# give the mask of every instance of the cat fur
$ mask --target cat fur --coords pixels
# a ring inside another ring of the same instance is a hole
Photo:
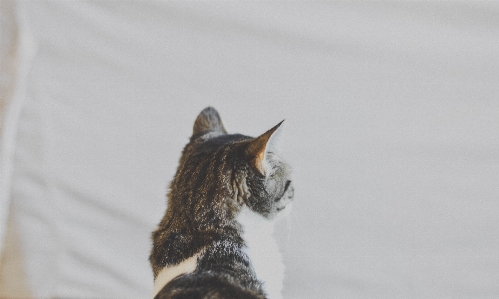
[[[155,280],[154,299],[179,298],[194,299],[201,298],[220,299],[225,298],[280,299],[284,269],[276,242],[272,235],[274,221],[278,215],[289,209],[293,196],[293,188],[290,178],[290,167],[280,159],[271,144],[282,122],[256,138],[238,134],[228,134],[217,111],[209,106],[199,114],[194,124],[193,134],[183,151],[176,174],[170,185],[167,210],[158,227],[152,234],[153,246],[149,257]]]

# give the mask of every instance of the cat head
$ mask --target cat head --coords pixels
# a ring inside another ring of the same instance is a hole
[[[189,212],[198,224],[222,222],[231,222],[240,210],[246,207],[268,219],[272,219],[287,207],[293,198],[293,188],[290,176],[290,168],[279,156],[274,147],[275,140],[280,129],[282,122],[255,138],[239,134],[228,134],[217,111],[209,106],[201,112],[195,121],[190,141],[184,149],[175,178],[171,185],[170,200],[177,195],[182,195],[180,204],[189,204],[191,208]]]

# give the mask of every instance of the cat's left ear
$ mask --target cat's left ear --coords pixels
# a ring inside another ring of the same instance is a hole
[[[252,168],[259,173],[264,176],[266,176],[268,167],[266,160],[266,155],[273,140],[277,134],[279,128],[284,121],[284,120],[263,134],[251,141],[248,145],[246,149],[246,156]]]
[[[228,134],[223,124],[220,116],[216,109],[212,107],[207,107],[198,115],[195,121],[193,128],[193,136],[197,135],[211,131],[216,132],[223,134]]]

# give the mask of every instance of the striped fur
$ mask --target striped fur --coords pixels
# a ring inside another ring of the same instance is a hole
[[[293,187],[289,178],[290,172],[289,167],[280,159],[270,146],[270,141],[280,124],[258,137],[254,138],[238,134],[227,134],[216,109],[209,107],[201,112],[195,121],[193,135],[183,151],[175,177],[171,183],[168,195],[168,208],[156,231],[152,233],[153,244],[150,259],[155,279],[162,270],[179,264],[198,254],[195,270],[181,274],[167,283],[155,297],[156,299],[165,298],[266,298],[271,295],[275,298],[280,297],[275,287],[269,288],[270,281],[264,282],[259,280],[247,253],[249,243],[253,247],[258,246],[258,241],[245,240],[250,234],[245,234],[250,228],[244,228],[239,216],[244,211],[245,215],[249,212],[270,223],[293,199]],[[260,267],[268,263],[267,268],[282,269],[280,258],[276,257],[259,263]],[[267,289],[273,289],[272,294],[268,294]],[[276,273],[276,277],[282,277],[282,273]],[[275,283],[280,287],[283,281]]]

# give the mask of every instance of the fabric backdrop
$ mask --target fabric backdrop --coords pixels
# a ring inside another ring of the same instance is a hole
[[[282,153],[294,168],[295,200],[292,218],[279,224],[277,236],[287,265],[284,298],[499,298],[499,4],[492,2],[264,2],[58,1],[16,1],[18,27],[22,29],[25,68],[17,77],[17,87],[9,102],[2,145],[2,180],[0,230],[4,236],[8,204],[20,238],[25,273],[30,292],[36,298],[150,298],[153,282],[148,260],[151,233],[165,211],[167,187],[198,113],[209,104],[219,110],[228,131],[256,136],[286,118],[282,139]]]

